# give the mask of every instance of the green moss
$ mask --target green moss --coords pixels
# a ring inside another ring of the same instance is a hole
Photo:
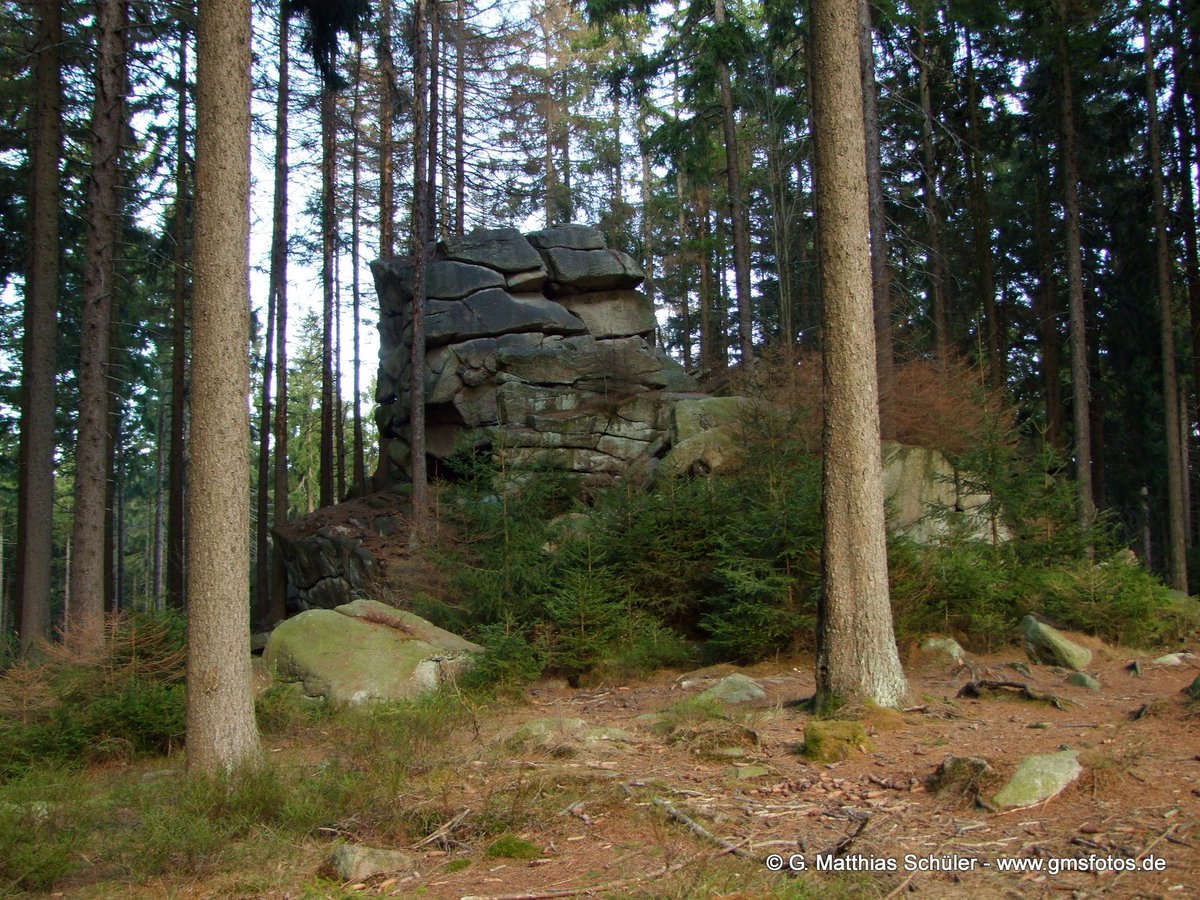
[[[507,833],[495,841],[487,849],[487,855],[492,858],[525,859],[535,859],[542,855],[542,850],[530,842]]]
[[[815,762],[837,762],[846,759],[855,752],[870,750],[872,745],[867,736],[864,726],[857,721],[825,720],[812,719],[805,725],[803,753]]]

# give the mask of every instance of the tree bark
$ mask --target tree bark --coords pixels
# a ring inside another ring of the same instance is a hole
[[[1155,51],[1151,9],[1148,3],[1143,8],[1143,25],[1146,97],[1149,112],[1148,133],[1148,156],[1152,182],[1157,264],[1157,288],[1160,316],[1163,393],[1165,410],[1164,437],[1167,450],[1168,485],[1169,576],[1172,587],[1184,593],[1188,591],[1186,544],[1185,486],[1178,381],[1176,368],[1170,250],[1168,233],[1155,67]]]
[[[251,16],[249,0],[208,0],[200,6],[198,36],[196,203],[192,479],[188,576],[189,612],[187,675],[187,764],[190,772],[226,772],[261,761],[250,684],[249,623],[249,478],[248,365],[249,305],[248,273]]]
[[[823,554],[821,599],[818,615],[817,705],[866,698],[882,706],[899,707],[908,692],[894,638],[889,599],[871,285],[866,156],[856,0],[812,0],[816,188],[820,264],[824,294]]]
[[[1081,529],[1089,529],[1095,517],[1095,506],[1092,490],[1092,456],[1090,414],[1090,385],[1083,286],[1082,256],[1078,186],[1079,181],[1074,114],[1073,77],[1067,45],[1067,1],[1059,0],[1059,11],[1061,20],[1058,46],[1061,76],[1062,184],[1064,196],[1069,306],[1071,373],[1073,388],[1073,418],[1076,459],[1076,479],[1078,494],[1078,522]]]
[[[288,521],[289,504],[287,372],[287,281],[288,139],[289,129],[288,106],[290,95],[289,17],[286,8],[281,5],[279,27],[278,83],[276,109],[276,134],[270,288],[275,301],[276,324],[274,433],[273,520],[276,528]],[[272,625],[286,618],[286,574],[280,553],[269,553],[270,567],[269,606],[260,611],[262,625]]]
[[[75,552],[71,591],[74,601],[66,626],[67,638],[80,649],[98,648],[103,639],[103,617],[105,592],[105,529],[109,395],[108,370],[111,341],[114,265],[119,225],[119,154],[124,125],[122,59],[125,53],[124,30],[127,10],[123,0],[101,0],[97,6],[98,50],[95,73],[95,97],[91,130],[93,135],[92,168],[88,181],[87,248],[84,279],[80,371],[80,403],[77,428],[75,505],[73,532]]]
[[[1046,438],[1055,449],[1065,451],[1067,447],[1061,379],[1062,359],[1062,343],[1059,325],[1060,308],[1056,295],[1052,250],[1050,212],[1047,187],[1043,180],[1038,179],[1036,190],[1036,207],[1034,215],[1034,227],[1036,251],[1039,269],[1039,283],[1034,299],[1034,311],[1037,324],[1045,394],[1047,426]]]
[[[728,201],[731,222],[740,355],[743,366],[754,362],[749,239],[744,200],[742,195],[739,151],[729,69],[722,59],[717,64],[722,110],[722,121],[726,160]],[[726,21],[724,0],[714,0],[714,16],[717,26],[723,26]]]
[[[426,109],[428,136],[426,141],[428,157],[426,203],[426,245],[431,248],[435,245],[438,228],[437,215],[437,185],[440,118],[439,113],[441,38],[439,0],[427,0],[426,14],[429,29],[428,64],[428,104]]]
[[[918,73],[920,101],[922,113],[922,154],[923,188],[928,243],[927,264],[929,283],[929,300],[934,329],[934,350],[939,363],[944,364],[950,353],[950,346],[941,239],[941,226],[937,203],[937,165],[933,135],[934,123],[926,24],[923,11],[918,24]]]
[[[886,220],[880,145],[880,130],[870,0],[859,0],[858,29],[863,101],[871,259],[872,292],[876,349],[876,366],[880,404],[881,432],[886,439],[894,435],[893,407],[895,375],[890,276],[887,245]]]
[[[59,166],[62,153],[62,91],[59,48],[63,40],[60,5],[52,0],[39,0],[36,7],[37,31],[34,47],[35,93],[30,154],[29,237],[24,316],[16,557],[16,621],[22,653],[48,634],[52,583],[55,423],[55,391],[60,242],[59,225],[61,198]]]
[[[425,451],[425,349],[424,316],[429,232],[427,224],[429,187],[426,168],[427,159],[428,123],[426,106],[429,65],[426,0],[415,0],[414,113],[413,126],[414,132],[413,253],[414,257],[410,402],[410,469],[413,487],[410,543],[416,548],[423,543],[429,530],[428,490]]]
[[[352,274],[352,345],[353,349],[352,462],[351,482],[357,490],[362,490],[365,484],[365,456],[360,394],[361,390],[361,350],[360,331],[361,309],[360,260],[360,145],[360,120],[362,44],[360,39],[356,46],[355,79],[351,123],[352,138],[351,157],[352,180],[351,189],[351,252]]]
[[[454,134],[455,182],[455,234],[465,234],[466,183],[465,176],[465,95],[466,85],[465,56],[466,38],[465,7],[466,0],[456,0],[455,69]]]
[[[335,415],[333,342],[334,318],[334,289],[337,234],[335,186],[336,154],[335,93],[331,84],[327,83],[322,87],[320,107],[322,149],[322,288],[323,336],[321,390],[321,424],[319,478],[319,506],[325,507],[335,503],[334,467],[335,461],[334,419]]]
[[[167,573],[167,602],[174,610],[183,611],[186,605],[185,547],[186,541],[186,479],[187,357],[188,219],[187,206],[189,201],[187,147],[187,35],[183,33],[180,40],[179,57],[179,90],[176,140],[175,205],[173,221],[174,244],[172,314],[172,364],[168,504]],[[190,14],[190,0],[186,7]]]

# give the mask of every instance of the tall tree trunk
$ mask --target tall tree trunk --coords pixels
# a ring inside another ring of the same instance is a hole
[[[466,35],[465,10],[466,0],[456,0],[455,67],[454,134],[455,182],[455,234],[464,234],[465,228],[466,181],[465,174],[465,98],[466,80],[465,59]]]
[[[876,366],[880,404],[881,432],[886,439],[894,435],[893,407],[895,383],[894,348],[890,278],[887,244],[885,208],[880,143],[880,132],[870,0],[858,0],[859,53],[862,83],[871,258],[872,291],[876,352]]]
[[[1060,313],[1059,303],[1056,298],[1055,279],[1052,251],[1050,212],[1047,186],[1042,179],[1038,179],[1035,192],[1034,234],[1039,271],[1039,284],[1034,300],[1045,393],[1047,425],[1047,441],[1060,452],[1067,449],[1061,379],[1061,335],[1058,322]]]
[[[189,613],[187,675],[187,764],[190,772],[226,772],[261,761],[250,683],[249,624],[249,492],[248,354],[236,351],[246,346],[249,333],[248,247],[249,229],[250,60],[251,24],[249,0],[206,0],[200,7],[198,37],[195,286],[192,476],[188,577]]]
[[[319,490],[319,506],[325,507],[335,503],[335,431],[334,427],[335,413],[334,356],[333,350],[335,274],[337,234],[335,185],[336,155],[335,92],[331,84],[327,83],[322,87],[320,107],[322,149],[322,258],[323,334],[321,389],[321,416]]]
[[[698,229],[697,240],[697,259],[699,271],[699,292],[700,364],[703,369],[711,370],[719,366],[724,369],[723,346],[718,339],[719,329],[714,320],[716,303],[712,274],[712,239],[710,197],[707,189],[696,187],[695,191]]]
[[[287,282],[288,136],[289,130],[288,107],[290,92],[289,19],[286,4],[281,4],[279,22],[279,43],[274,191],[270,277],[276,312],[276,351],[274,427],[273,520],[277,528],[288,521],[289,498],[287,372]],[[286,618],[286,575],[281,554],[270,554],[271,575],[269,608],[265,610],[264,624],[274,624]]]
[[[83,295],[79,409],[77,430],[74,534],[75,556],[71,594],[75,600],[66,627],[68,639],[80,648],[97,648],[103,640],[103,608],[105,593],[105,526],[109,389],[107,368],[111,341],[114,265],[119,226],[119,156],[124,124],[123,82],[124,32],[127,11],[124,0],[102,0],[97,5],[98,51],[95,72],[95,96],[91,130],[93,135],[92,168],[88,181],[87,247]]]
[[[1060,27],[1058,51],[1061,74],[1062,185],[1064,194],[1071,363],[1071,374],[1073,386],[1073,418],[1076,459],[1076,478],[1078,494],[1078,521],[1081,529],[1088,529],[1096,516],[1092,490],[1092,458],[1090,412],[1090,385],[1083,287],[1082,257],[1078,187],[1079,182],[1073,95],[1073,76],[1067,46],[1067,0],[1059,0]]]
[[[351,480],[357,490],[362,490],[365,485],[365,461],[363,427],[361,409],[361,350],[360,331],[361,309],[360,260],[360,137],[360,120],[362,44],[360,39],[356,46],[355,78],[351,123],[352,137],[351,160],[352,175],[351,198],[352,319],[353,373],[352,471]]]
[[[723,133],[725,148],[728,198],[733,240],[733,258],[738,321],[739,348],[743,365],[754,362],[750,272],[750,253],[748,227],[741,185],[741,170],[734,109],[729,69],[723,59],[716,62],[720,89]],[[726,22],[724,0],[714,0],[714,18],[719,28]]]
[[[968,133],[964,154],[969,187],[969,202],[974,241],[974,255],[978,268],[978,290],[983,302],[989,381],[993,387],[1002,387],[1005,383],[999,312],[995,294],[995,278],[991,237],[991,218],[987,194],[985,190],[980,145],[978,82],[975,75],[973,46],[970,31],[964,28],[965,74],[967,85]]]
[[[1160,317],[1163,393],[1165,411],[1164,436],[1167,449],[1168,487],[1169,574],[1172,587],[1187,594],[1188,588],[1186,545],[1185,483],[1181,435],[1178,380],[1175,353],[1171,269],[1171,253],[1167,231],[1167,220],[1155,67],[1155,48],[1152,24],[1152,11],[1148,2],[1142,9],[1143,22],[1146,98],[1149,112],[1148,133],[1149,165],[1152,179],[1157,265],[1157,285]]]
[[[182,611],[186,605],[185,551],[186,535],[186,475],[187,361],[188,217],[187,206],[189,202],[187,152],[187,34],[183,33],[180,40],[179,57],[179,88],[177,121],[174,213],[173,222],[174,246],[172,312],[172,365],[169,466],[167,566],[167,601],[172,608]],[[190,14],[190,0],[187,5]]]
[[[924,13],[922,11],[918,25],[918,50],[919,90],[922,115],[922,154],[923,188],[928,243],[927,264],[929,283],[929,300],[934,329],[934,348],[937,359],[943,364],[949,358],[950,344],[941,240],[941,228],[937,200],[937,165],[933,135],[934,123],[930,77],[929,51]]]
[[[439,96],[441,61],[441,36],[439,0],[427,0],[426,15],[428,19],[429,33],[428,87],[429,99],[426,109],[428,133],[427,142],[428,164],[426,176],[428,187],[426,193],[426,239],[430,250],[436,244],[438,227],[437,216],[437,198],[438,156],[440,123],[439,118]]]
[[[16,560],[16,622],[22,653],[48,634],[52,585],[55,424],[55,388],[59,278],[59,218],[61,210],[59,163],[62,151],[60,47],[63,39],[60,4],[51,0],[37,0],[37,32],[34,45],[35,91],[31,153],[31,181],[28,201],[30,226],[25,294],[22,372]]]
[[[270,444],[272,416],[271,392],[273,371],[277,297],[273,284],[268,293],[267,325],[265,334],[260,408],[255,527],[256,548],[255,559],[255,624],[259,630],[265,630],[275,623],[271,619],[272,610],[270,564],[269,510],[270,472]],[[278,211],[278,187],[280,171],[279,147],[277,142],[275,163],[276,211]],[[279,402],[287,402],[283,397]]]
[[[340,502],[346,497],[346,478],[345,415],[343,395],[341,361],[343,357],[342,336],[341,332],[343,315],[340,270],[341,255],[339,250],[334,263],[335,277],[334,358],[335,362],[334,377],[335,470],[336,482],[335,503]]]
[[[160,399],[156,434],[155,497],[151,561],[151,608],[157,611],[162,611],[164,604],[165,544],[165,520],[166,504],[165,500],[166,446],[166,406]]]
[[[637,125],[639,136],[639,152],[641,168],[641,203],[642,207],[641,228],[642,253],[646,277],[644,290],[654,306],[656,289],[655,276],[655,252],[652,215],[653,195],[653,178],[648,145],[648,125],[644,103],[639,112]],[[676,193],[682,209],[683,194]],[[681,251],[682,253],[682,230],[680,230]],[[686,310],[686,296],[683,305]]]
[[[862,698],[890,708],[901,705],[908,690],[895,645],[889,597],[871,283],[866,160],[856,4],[838,0],[812,0],[816,185],[824,307],[823,546],[821,599],[818,612],[817,705]]]
[[[412,514],[410,542],[415,548],[423,543],[429,531],[429,510],[425,447],[425,348],[424,315],[429,233],[427,220],[429,187],[426,168],[427,161],[428,123],[426,106],[429,65],[426,0],[415,0],[414,103],[413,130],[414,137],[413,250],[414,255],[410,404],[410,468],[412,480]]]
[[[381,19],[377,53],[381,70],[379,106],[380,136],[379,140],[380,216],[380,256],[386,259],[394,256],[395,194],[393,160],[394,148],[393,127],[394,105],[393,87],[397,81],[391,45],[392,9],[392,0],[380,0],[380,13]],[[381,461],[387,455],[381,453]]]

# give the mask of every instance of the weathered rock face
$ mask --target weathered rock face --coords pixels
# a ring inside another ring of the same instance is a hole
[[[651,299],[635,289],[645,277],[637,263],[626,254],[608,249],[598,229],[570,224],[523,236],[514,229],[481,229],[442,241],[429,268],[425,308],[427,453],[442,460],[461,445],[488,446],[514,464],[538,463],[598,482],[645,475],[669,442],[670,409],[679,397],[699,390],[680,366],[648,342],[656,324]],[[409,432],[412,260],[377,261],[372,267],[380,300],[382,343],[376,414],[381,433],[391,439],[388,453],[401,470],[409,469]]]

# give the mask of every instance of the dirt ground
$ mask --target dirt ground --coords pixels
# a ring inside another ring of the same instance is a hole
[[[1091,669],[1104,686],[1100,694],[1066,684],[1064,672],[1033,665],[1029,676],[1009,664],[1023,661],[1016,650],[972,661],[975,677],[1017,681],[1065,701],[1062,706],[1005,696],[971,699],[955,697],[973,672],[920,654],[908,662],[913,706],[898,717],[867,709],[862,716],[873,746],[840,763],[814,764],[797,752],[809,714],[794,702],[813,694],[810,662],[765,664],[744,670],[765,688],[769,700],[729,708],[729,718],[672,718],[671,708],[729,670],[662,676],[638,684],[584,689],[546,681],[529,689],[526,705],[480,717],[479,734],[460,743],[454,777],[441,788],[440,809],[459,811],[418,848],[418,872],[406,877],[380,877],[344,888],[366,894],[455,898],[589,896],[898,896],[911,893],[926,897],[1200,897],[1200,715],[1184,706],[1180,692],[1197,676],[1199,657],[1176,667],[1154,665],[1143,655],[1141,675],[1126,670],[1132,655],[1101,649]],[[984,757],[1006,778],[1023,756],[1066,748],[1079,750],[1084,773],[1064,793],[1036,807],[994,813],[978,805],[969,786],[931,792],[927,781],[947,755]],[[521,835],[541,851],[535,860],[496,858],[456,837],[503,790],[511,797],[515,784],[534,802],[568,798],[560,813],[540,820],[551,825]],[[581,720],[627,740],[579,739],[578,722],[523,744],[510,739],[525,723],[546,720]],[[796,876],[770,874],[766,858],[773,853],[807,867]],[[1042,871],[1000,871],[1005,860],[1041,860]],[[830,854],[838,871],[815,871],[819,854]],[[1100,871],[1063,871],[1070,864]],[[1137,871],[1115,871],[1116,865],[1136,865]]]

